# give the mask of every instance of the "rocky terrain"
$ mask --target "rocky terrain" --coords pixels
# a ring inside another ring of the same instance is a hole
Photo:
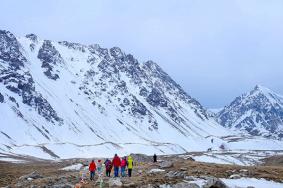
[[[257,166],[243,166],[196,162],[190,157],[185,158],[179,155],[163,156],[158,156],[158,162],[153,164],[151,156],[139,155],[133,155],[135,161],[133,177],[108,178],[104,176],[100,179],[97,175],[94,182],[87,179],[84,183],[79,183],[82,171],[91,159],[73,159],[57,161],[51,161],[41,160],[34,158],[18,158],[26,161],[22,163],[0,162],[1,173],[0,178],[0,185],[3,187],[55,187],[59,188],[68,187],[72,188],[76,186],[88,188],[93,187],[173,187],[177,188],[182,187],[187,187],[196,188],[201,187],[206,188],[213,187],[217,188],[234,187],[229,184],[230,179],[235,182],[251,178],[260,180],[262,178],[267,182],[273,182],[275,187],[278,185],[283,186],[283,165],[275,165],[268,162]],[[63,170],[65,166],[82,164],[77,168],[69,168],[69,171]],[[256,184],[250,184],[243,187],[257,187]],[[276,156],[281,159],[282,156]],[[242,187],[240,183],[238,187]],[[272,159],[265,159],[268,161]]]

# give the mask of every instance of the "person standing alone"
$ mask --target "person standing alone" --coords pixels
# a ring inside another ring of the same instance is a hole
[[[153,156],[153,162],[156,163],[157,161],[157,155],[155,153]]]
[[[94,178],[96,167],[96,165],[93,159],[92,162],[89,164],[90,178],[91,181],[95,179]]]

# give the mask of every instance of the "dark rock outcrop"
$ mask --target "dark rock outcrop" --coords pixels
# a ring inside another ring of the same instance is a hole
[[[2,30],[0,30],[0,62],[5,64],[8,63],[11,69],[15,71],[16,70],[20,69],[20,67],[23,67],[25,62],[27,61],[25,57],[22,54],[20,50],[21,47],[16,38],[13,34],[8,31]]]
[[[3,103],[4,101],[4,97],[0,92],[0,103]]]
[[[55,80],[59,78],[59,76],[55,70],[54,69],[55,66],[63,63],[63,60],[60,54],[52,44],[51,41],[47,40],[45,40],[43,44],[38,53],[38,57],[41,61],[42,62],[42,66],[41,67],[45,69],[44,74],[49,78]]]

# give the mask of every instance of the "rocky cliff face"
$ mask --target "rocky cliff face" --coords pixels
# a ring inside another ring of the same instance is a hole
[[[55,42],[48,40],[43,40],[32,33],[23,37],[16,37],[8,31],[0,31],[0,115],[3,120],[0,127],[1,149],[15,152],[15,146],[48,143],[56,144],[63,143],[71,143],[75,145],[98,145],[109,144],[115,148],[123,148],[122,144],[126,143],[147,145],[163,152],[170,150],[172,152],[184,151],[186,145],[195,143],[194,139],[202,139],[209,135],[223,135],[227,133],[226,129],[220,126],[210,117],[200,103],[187,94],[176,82],[155,63],[151,60],[141,64],[133,55],[124,53],[120,48],[116,47],[109,49],[103,48],[98,45],[84,45],[65,41]],[[42,148],[41,149],[50,153],[52,149],[46,147]],[[135,148],[140,151],[144,150]]]
[[[0,81],[4,87],[10,91],[13,95],[6,95],[7,99],[14,104],[14,109],[21,118],[25,119],[22,114],[18,109],[20,103],[27,105],[33,108],[37,111],[39,115],[43,116],[46,120],[53,123],[62,121],[57,115],[57,114],[45,98],[43,98],[41,94],[35,90],[35,87],[33,78],[26,66],[28,62],[27,58],[23,55],[23,51],[22,47],[13,34],[7,31],[0,31]],[[21,100],[17,101],[13,96],[14,95],[19,96]],[[1,93],[2,98],[1,102],[4,102],[4,97]]]
[[[283,98],[281,95],[277,94],[269,89],[262,86],[257,85],[252,91],[241,96],[236,98],[231,104],[218,113],[217,118],[218,120],[223,126],[228,127],[235,129],[239,129],[247,132],[253,135],[269,137],[283,139]]]

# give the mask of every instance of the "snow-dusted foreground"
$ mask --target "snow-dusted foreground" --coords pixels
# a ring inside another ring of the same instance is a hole
[[[190,184],[194,183],[198,186],[209,185],[208,187],[220,182],[225,184],[230,188],[246,188],[249,186],[256,188],[278,188],[283,186],[282,178],[283,174],[283,169],[276,166],[271,166],[257,165],[256,167],[250,166],[226,165],[217,165],[212,163],[216,161],[209,159],[206,164],[193,161],[191,157],[196,158],[196,155],[206,155],[209,153],[221,156],[225,159],[225,153],[213,151],[212,152],[202,153],[198,152],[179,155],[170,155],[158,156],[158,162],[153,164],[151,156],[132,154],[135,161],[133,172],[133,177],[115,178],[109,178],[104,175],[101,176],[106,187],[117,183],[126,187],[130,185],[137,187],[141,187],[145,185],[154,185],[155,187],[170,188],[185,187]],[[43,160],[32,158],[26,158],[27,162],[19,164],[7,163],[1,162],[4,176],[0,178],[3,181],[12,174],[15,173],[11,167],[16,166],[23,169],[23,178],[16,174],[15,177],[21,177],[5,184],[17,184],[23,187],[30,187],[34,185],[46,185],[46,178],[53,186],[70,184],[72,188],[78,183],[82,177],[89,179],[85,175],[88,171],[88,163],[93,159],[97,162],[97,158],[88,158],[53,160]],[[263,151],[258,153],[263,156],[267,153],[271,155],[277,152]],[[0,153],[1,157],[12,158],[17,156],[11,156]],[[92,186],[96,183],[88,181],[88,185]],[[44,176],[45,172],[50,172],[49,176]],[[248,155],[257,155],[255,151]],[[244,151],[238,154],[245,155]],[[234,151],[229,154],[236,155]],[[32,176],[32,180],[28,180],[30,176]],[[33,177],[37,177],[35,182]],[[19,160],[23,159],[18,156]],[[33,165],[28,164],[32,162]],[[32,171],[36,172],[30,173]]]
[[[12,158],[4,157],[0,157],[0,161],[2,161],[14,163],[24,163],[27,161]]]
[[[259,188],[281,188],[283,187],[283,183],[273,182],[275,181],[269,181],[264,179],[246,178],[243,178],[239,179],[221,179],[222,181],[232,188],[243,187],[254,186],[252,187]]]
[[[270,181],[263,179],[248,178],[232,179],[227,179],[221,178],[222,181],[230,188],[245,188],[249,186],[251,186],[255,188],[281,188],[283,187],[283,183],[273,182],[275,181]],[[191,181],[190,183],[195,183],[201,187],[202,186],[205,184],[206,180],[200,179],[199,179],[195,181]]]

